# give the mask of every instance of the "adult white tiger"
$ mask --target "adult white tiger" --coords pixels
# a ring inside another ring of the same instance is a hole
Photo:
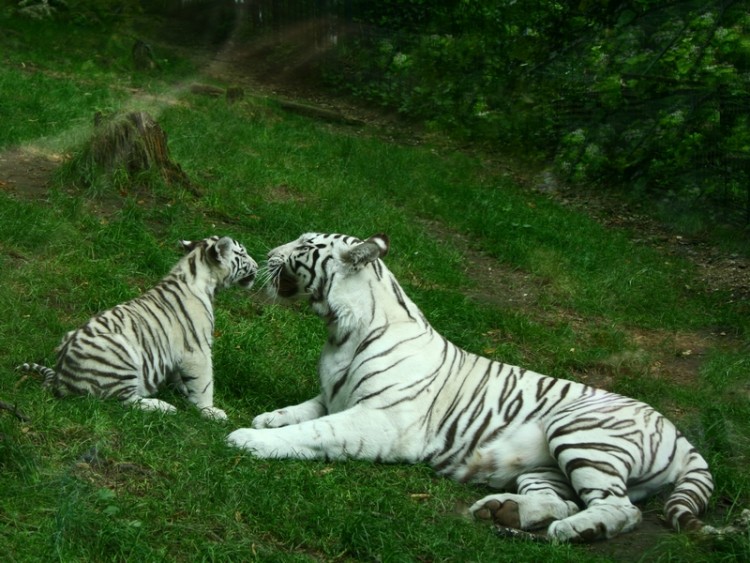
[[[696,516],[705,509],[714,486],[706,462],[666,418],[641,402],[578,383],[550,377],[468,353],[437,334],[380,259],[389,249],[388,237],[380,234],[363,241],[347,235],[310,233],[268,253],[269,292],[280,298],[308,297],[314,311],[328,323],[328,337],[319,362],[320,394],[307,402],[257,416],[249,429],[238,429],[230,434],[227,442],[265,458],[337,459],[350,458],[395,462],[428,462],[440,473],[463,482],[481,483],[515,492],[489,495],[470,507],[475,517],[491,519],[503,526],[528,530],[547,526],[548,537],[558,540],[589,540],[631,530],[642,520],[639,509],[631,503],[671,483],[675,486],[665,505],[666,520],[676,529],[699,530],[704,526]]]
[[[213,298],[219,289],[235,285],[251,288],[256,277],[257,265],[240,243],[228,237],[213,236],[199,241],[181,241],[181,245],[187,253],[157,285],[139,297],[96,315],[80,328],[66,333],[57,349],[57,361],[54,369],[34,363],[20,365],[19,369],[38,372],[58,396],[73,394],[89,394],[102,398],[113,397],[146,410],[175,411],[175,406],[156,398],[146,398],[167,382],[174,383],[208,418],[227,419],[225,412],[213,406],[213,368],[211,352],[214,328]]]

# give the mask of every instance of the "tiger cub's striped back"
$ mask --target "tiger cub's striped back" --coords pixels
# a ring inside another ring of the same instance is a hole
[[[225,412],[213,406],[213,374],[211,353],[214,325],[213,298],[218,290],[234,285],[251,288],[257,271],[257,264],[239,242],[228,237],[213,236],[199,241],[180,241],[187,253],[156,286],[139,297],[96,315],[81,327],[66,334],[57,349],[57,361],[54,369],[34,363],[24,364],[18,368],[40,373],[56,395],[87,394],[102,398],[114,397],[148,410],[175,411],[173,405],[151,397],[165,382],[174,383],[207,417],[226,419]]]

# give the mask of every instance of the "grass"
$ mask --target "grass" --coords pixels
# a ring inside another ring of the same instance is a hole
[[[647,401],[671,416],[711,462],[718,486],[708,520],[719,525],[749,503],[750,403],[747,392],[748,308],[702,286],[692,265],[643,246],[545,198],[522,191],[469,155],[389,143],[366,131],[335,127],[282,113],[271,100],[251,97],[233,106],[170,86],[194,78],[192,66],[176,57],[162,76],[141,76],[129,70],[127,34],[76,27],[73,35],[46,22],[30,23],[5,18],[0,47],[8,56],[0,66],[0,105],[3,122],[14,126],[0,132],[0,150],[26,145],[75,156],[95,110],[139,107],[128,92],[131,87],[178,103],[148,106],[168,134],[172,156],[204,190],[201,199],[146,178],[119,193],[103,179],[82,187],[64,167],[42,198],[4,188],[0,192],[0,306],[5,313],[0,323],[0,398],[18,405],[28,422],[0,410],[0,552],[13,561],[143,560],[148,561],[470,560],[625,561],[641,559],[690,561],[748,559],[750,540],[746,536],[712,547],[672,533],[647,542],[634,532],[624,547],[529,544],[498,539],[487,528],[460,516],[461,509],[486,491],[439,478],[426,466],[256,460],[224,446],[225,435],[261,412],[306,399],[316,393],[315,369],[325,332],[307,308],[281,308],[236,289],[217,299],[216,403],[230,414],[227,426],[204,420],[179,397],[166,397],[180,408],[175,416],[141,412],[86,398],[57,400],[12,369],[22,361],[51,361],[61,335],[99,311],[138,294],[162,277],[177,258],[176,240],[220,233],[240,238],[258,260],[270,248],[312,229],[365,236],[386,231],[393,241],[387,262],[438,330],[465,348],[562,377],[598,378],[612,389]],[[707,336],[698,367],[679,377],[678,336]],[[466,272],[477,249],[496,274],[480,280]],[[648,513],[660,510],[656,501],[643,506]],[[526,301],[505,297],[528,293]],[[672,371],[657,367],[669,360]]]

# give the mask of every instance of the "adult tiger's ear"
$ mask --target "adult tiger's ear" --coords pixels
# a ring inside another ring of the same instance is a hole
[[[367,240],[352,248],[342,255],[342,260],[347,263],[355,267],[372,262],[387,255],[390,246],[388,236],[384,234],[377,234],[367,239]]]

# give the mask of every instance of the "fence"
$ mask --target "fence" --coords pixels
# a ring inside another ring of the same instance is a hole
[[[543,65],[527,74],[524,81],[536,89],[536,100],[550,94],[542,103],[555,117],[551,154],[560,154],[566,151],[565,138],[572,132],[583,130],[590,141],[573,160],[572,169],[588,168],[595,175],[596,167],[586,161],[586,147],[599,150],[607,162],[598,164],[607,177],[646,190],[662,190],[666,193],[678,193],[684,199],[692,199],[697,206],[708,201],[723,213],[723,219],[750,224],[750,146],[750,80],[741,88],[728,89],[710,81],[673,80],[652,74],[653,58],[643,74],[623,74],[621,83],[606,91],[584,73],[569,72],[582,53],[571,47],[551,65]],[[310,49],[342,52],[353,45],[377,48],[378,38],[403,33],[373,26],[369,3],[354,0],[276,1],[269,0],[181,1],[173,0],[174,8],[224,10],[240,20],[246,37],[271,37],[280,52],[295,42]],[[354,73],[384,90],[393,76],[384,76],[374,65],[366,67],[341,64],[338,70],[340,83],[351,81]],[[487,110],[511,115],[520,109],[503,99],[504,93],[481,92],[491,103]],[[488,81],[480,69],[474,69],[462,78],[465,86],[481,78],[487,83],[501,84],[507,77],[497,76]],[[403,90],[423,88],[418,76],[409,76],[398,86]],[[673,44],[685,30],[685,25],[666,38],[667,45]],[[654,18],[663,18],[663,14],[655,12]]]

